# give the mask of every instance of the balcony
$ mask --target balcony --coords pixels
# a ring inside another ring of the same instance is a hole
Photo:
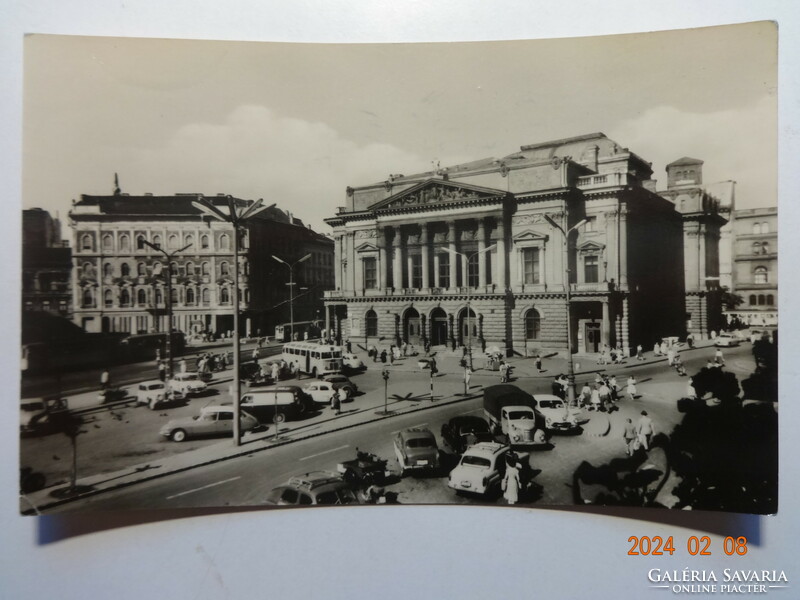
[[[626,185],[628,182],[627,173],[614,173],[584,176],[577,178],[575,185],[581,189],[588,189],[612,186],[617,186]]]
[[[469,295],[474,296],[486,294],[499,294],[503,293],[496,284],[490,284],[485,286],[446,288],[435,287],[431,288],[398,288],[355,290],[328,290],[324,292],[324,299],[366,298],[371,297],[400,297],[461,296]]]

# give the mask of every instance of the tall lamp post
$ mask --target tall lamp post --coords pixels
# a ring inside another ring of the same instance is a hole
[[[241,382],[239,374],[240,354],[239,319],[239,262],[240,228],[253,216],[276,205],[265,206],[262,199],[249,203],[244,203],[238,206],[234,198],[228,195],[227,206],[219,207],[204,196],[192,202],[193,206],[214,219],[231,224],[233,229],[234,265],[234,284],[235,290],[233,296],[234,359],[233,400],[234,413],[233,434],[235,446],[241,446]],[[222,209],[227,207],[227,212]]]
[[[572,351],[571,301],[570,284],[570,275],[568,245],[569,234],[577,230],[586,223],[589,219],[583,219],[570,228],[565,231],[557,222],[547,215],[544,215],[545,220],[554,228],[559,230],[563,234],[564,246],[564,285],[566,297],[567,319],[567,363],[568,369],[567,378],[568,382],[567,389],[567,405],[569,406],[575,403],[575,378]]]
[[[167,358],[167,367],[166,378],[171,378],[173,374],[172,332],[172,286],[171,281],[172,277],[171,268],[171,262],[174,257],[189,248],[192,244],[190,243],[183,247],[170,253],[164,250],[158,245],[153,244],[145,240],[141,240],[145,245],[159,252],[165,256],[167,267],[167,296],[166,300],[167,314],[167,333],[165,347]]]
[[[295,266],[311,258],[312,254],[309,253],[293,263],[289,263],[273,255],[270,256],[276,261],[286,266],[289,270],[289,284],[288,282],[290,298],[289,296],[290,318],[290,341],[294,341],[294,333],[293,329],[294,325],[293,306],[294,295],[293,291],[295,283],[293,279],[293,270]]]
[[[493,250],[496,246],[496,243],[483,249],[471,254],[465,254],[454,250],[450,248],[445,249],[453,255],[458,255],[465,259],[466,267],[464,274],[464,279],[466,284],[467,294],[467,320],[468,338],[467,349],[469,361],[469,369],[473,370],[472,353],[472,335],[471,310],[470,293],[471,287],[469,284],[469,264],[471,259],[479,255]]]

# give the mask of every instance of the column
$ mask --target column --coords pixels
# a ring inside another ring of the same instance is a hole
[[[502,215],[497,218],[496,245],[497,259],[496,263],[497,267],[494,276],[494,281],[502,293],[506,288],[506,272],[508,255],[507,257],[505,238],[504,218]]]
[[[620,275],[619,284],[622,286],[627,287],[628,282],[627,277],[627,254],[628,250],[627,241],[627,209],[624,207],[620,207],[619,242],[619,246],[620,256],[619,260],[620,268]]]
[[[601,332],[601,336],[602,344],[610,346],[610,340],[609,336],[610,330],[609,303],[608,299],[604,298],[602,301],[602,313]]]
[[[450,250],[449,264],[450,276],[450,285],[449,289],[455,289],[457,286],[457,262],[461,258],[457,255],[452,253],[456,251],[456,225],[455,221],[448,221],[448,246]]]
[[[440,279],[440,255],[435,245],[433,248],[434,257],[433,255],[434,262],[433,267],[434,272],[433,275],[433,287],[441,288]]]
[[[485,252],[478,254],[478,287],[485,291],[486,282],[486,265],[487,257]],[[478,252],[480,253],[486,249],[486,218],[479,219],[478,228]]]
[[[431,287],[429,268],[429,231],[427,223],[421,223],[421,234],[420,238],[422,267],[422,283],[421,287],[424,289]]]
[[[386,229],[382,227],[378,229],[379,260],[380,284],[381,290],[385,290],[389,287],[388,278],[389,265],[387,261],[387,242]]]
[[[396,289],[402,288],[402,261],[401,238],[400,227],[394,227],[393,250],[393,281],[392,285]]]
[[[356,272],[360,266],[356,263],[355,244],[355,232],[350,232],[347,234],[348,250],[348,265],[350,266],[349,271],[349,288],[353,293],[358,289],[356,285]]]
[[[330,308],[330,306],[324,306],[325,314],[325,328],[327,333],[329,337],[333,337],[331,335]]]
[[[406,247],[406,281],[408,289],[413,287],[413,262],[411,253],[407,245]]]

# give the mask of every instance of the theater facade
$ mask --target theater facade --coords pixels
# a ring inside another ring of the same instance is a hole
[[[392,175],[382,182],[346,189],[346,204],[325,221],[333,227],[335,244],[335,289],[325,294],[327,328],[343,340],[379,347],[402,343],[452,349],[469,345],[475,353],[492,345],[520,355],[566,351],[568,345],[576,353],[595,353],[606,346],[629,349],[686,332],[685,261],[707,260],[708,252],[684,256],[684,230],[695,217],[681,215],[672,201],[657,193],[650,163],[600,133],[524,146],[502,159],[491,158],[412,175]]]

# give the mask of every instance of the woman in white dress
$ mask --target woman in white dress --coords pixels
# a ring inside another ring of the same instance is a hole
[[[507,464],[506,471],[503,481],[504,494],[503,494],[509,505],[515,505],[519,500],[520,480],[519,471],[515,464]]]
[[[627,380],[626,393],[630,400],[634,400],[637,394],[636,381],[634,377],[630,376]]]

